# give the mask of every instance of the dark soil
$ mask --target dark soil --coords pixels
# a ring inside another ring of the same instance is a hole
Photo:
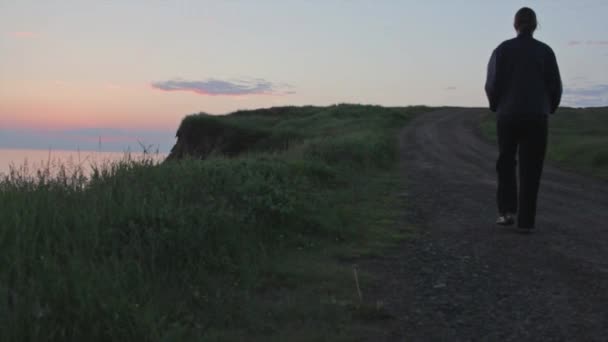
[[[495,171],[496,147],[482,138],[476,126],[486,111],[477,109],[446,109],[418,116],[402,133],[400,139],[403,172],[408,184],[404,193],[408,203],[404,227],[414,226],[419,233],[387,256],[365,261],[359,266],[381,278],[376,288],[362,289],[367,299],[381,301],[392,317],[386,335],[373,337],[373,341],[608,341],[608,183],[562,171],[547,162],[541,186],[536,230],[531,234],[520,234],[511,229],[495,226]]]

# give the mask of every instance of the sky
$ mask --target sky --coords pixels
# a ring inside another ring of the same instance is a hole
[[[193,113],[225,114],[235,110],[286,105],[326,105],[338,103],[364,103],[390,106],[427,105],[487,106],[483,88],[487,62],[492,51],[499,43],[514,36],[513,15],[521,6],[531,6],[537,13],[540,25],[536,38],[550,45],[557,55],[565,88],[563,105],[579,107],[608,105],[608,0],[489,1],[391,0],[360,1],[314,0],[216,1],[104,0],[0,0],[0,148],[36,148],[120,150],[137,148],[140,144],[155,146],[166,152],[173,144],[175,131],[184,116]]]

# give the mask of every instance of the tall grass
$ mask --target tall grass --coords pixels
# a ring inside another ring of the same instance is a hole
[[[149,159],[137,160],[129,159],[96,167],[91,174],[85,174],[81,168],[64,168],[51,176],[48,170],[31,173],[13,171],[0,182],[0,341],[159,341],[227,338],[232,330],[264,335],[263,322],[274,320],[264,316],[257,293],[268,285],[274,269],[294,251],[322,252],[325,247],[370,236],[369,228],[357,224],[357,203],[344,207],[345,198],[359,182],[392,168],[396,157],[395,133],[417,109],[395,109],[367,106],[341,105],[329,107],[308,107],[238,113],[217,119],[219,124],[237,122],[243,130],[264,128],[270,136],[297,133],[288,148],[272,148],[270,139],[231,159],[218,154],[205,160],[185,159],[159,164]]]

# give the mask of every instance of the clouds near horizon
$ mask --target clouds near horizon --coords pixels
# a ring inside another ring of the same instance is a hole
[[[595,84],[593,85],[588,85],[571,88],[566,88],[564,91],[563,104],[567,106],[580,107],[593,107],[608,106],[608,84]]]
[[[577,46],[581,45],[596,46],[608,46],[608,40],[572,40],[568,42],[569,47],[570,46]]]
[[[228,80],[223,80],[212,78],[196,81],[180,79],[154,82],[150,85],[156,89],[169,92],[174,91],[179,91],[192,92],[199,95],[210,96],[233,96],[256,95],[285,95],[294,94],[292,85],[281,83],[274,83],[261,78]]]

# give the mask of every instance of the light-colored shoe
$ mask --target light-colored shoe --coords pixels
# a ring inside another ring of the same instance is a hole
[[[497,225],[508,226],[512,225],[515,223],[515,219],[513,214],[507,213],[503,215],[501,215],[497,218],[496,223]]]

